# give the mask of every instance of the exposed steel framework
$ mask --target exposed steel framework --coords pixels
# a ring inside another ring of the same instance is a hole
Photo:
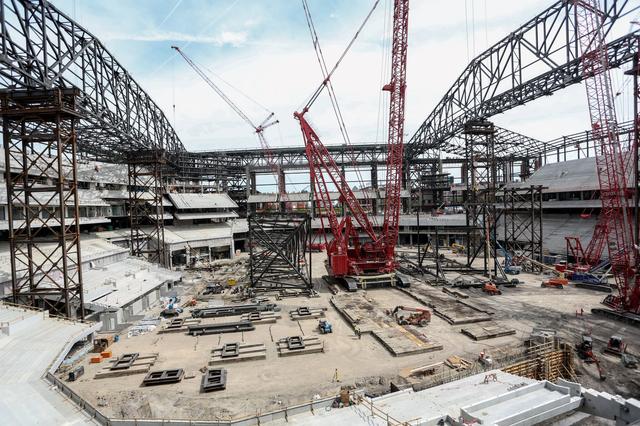
[[[311,254],[309,250],[309,246],[311,239],[311,218],[307,215],[284,214],[264,215],[250,214],[248,218],[249,232],[249,275],[251,287],[255,289],[268,290],[297,289],[307,291],[313,289],[311,262]]]
[[[5,175],[7,194],[12,292],[13,302],[39,307],[69,318],[84,318],[83,294],[79,224],[79,208],[76,169],[76,131],[75,126],[79,116],[76,104],[78,93],[77,89],[30,90],[2,91],[0,113],[3,123],[3,140],[5,159]]]
[[[168,263],[165,252],[164,235],[164,211],[163,207],[164,185],[162,170],[166,163],[164,152],[160,150],[153,150],[149,151],[142,151],[130,156],[128,164],[129,211],[131,244],[131,255],[144,258],[152,262],[164,265]]]
[[[618,290],[618,295],[606,298],[607,304],[619,310],[640,313],[640,288],[637,271],[637,247],[634,243],[632,217],[629,207],[629,195],[626,172],[630,169],[629,156],[624,154],[620,143],[605,39],[601,24],[604,14],[601,9],[599,0],[574,0],[576,20],[582,55],[581,63],[586,75],[590,76],[585,82],[592,128],[600,153],[596,158],[602,206],[599,218],[599,225],[593,238],[599,240],[606,238],[611,266]]]

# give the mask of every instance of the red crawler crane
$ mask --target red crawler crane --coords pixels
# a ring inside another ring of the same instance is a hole
[[[582,55],[582,66],[589,77],[585,81],[593,134],[600,152],[596,158],[602,206],[599,222],[593,237],[597,241],[603,241],[606,235],[610,261],[619,294],[608,296],[603,302],[615,311],[595,310],[613,316],[625,316],[640,322],[640,283],[637,271],[638,252],[633,235],[632,216],[629,207],[627,177],[626,171],[627,163],[620,144],[605,40],[601,25],[602,13],[599,0],[572,0],[576,7],[576,19]]]
[[[327,250],[330,274],[335,278],[361,277],[366,274],[385,274],[394,273],[396,268],[395,252],[398,236],[399,217],[401,208],[404,115],[406,80],[406,68],[409,0],[395,0],[394,4],[391,81],[382,88],[390,93],[389,126],[385,197],[384,222],[382,232],[378,234],[366,213],[349,187],[342,172],[305,118],[309,103],[300,113],[294,113],[294,117],[299,121],[304,139],[315,200],[327,215],[333,238],[327,245]],[[333,184],[340,194],[340,199],[351,214],[339,220],[330,195],[328,184]],[[353,218],[370,241],[361,242]]]

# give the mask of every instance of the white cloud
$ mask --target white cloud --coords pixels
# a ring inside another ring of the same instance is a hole
[[[229,45],[234,47],[238,47],[246,43],[248,38],[248,33],[244,31],[235,32],[233,31],[223,31],[218,34],[213,36],[197,35],[180,32],[155,30],[143,33],[124,33],[120,32],[107,34],[103,36],[103,40],[124,41],[163,42],[168,41],[195,43],[201,43],[212,44],[218,46],[222,46]]]

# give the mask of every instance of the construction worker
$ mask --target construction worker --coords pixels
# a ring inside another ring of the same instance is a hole
[[[356,335],[360,341],[361,337],[361,330],[356,326],[354,330]]]

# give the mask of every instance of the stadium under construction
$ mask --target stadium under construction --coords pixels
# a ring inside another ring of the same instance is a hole
[[[458,78],[438,92],[440,99],[415,129],[405,117],[405,99],[420,96],[411,89],[418,72],[409,59],[425,34],[413,28],[428,10],[415,0],[380,0],[328,3],[302,0],[293,12],[312,38],[308,45],[322,76],[307,90],[311,95],[286,118],[272,113],[260,120],[242,106],[233,87],[211,71],[190,42],[162,47],[199,86],[208,103],[220,103],[246,132],[249,143],[230,147],[209,136],[204,151],[185,144],[167,114],[108,47],[76,15],[76,2],[37,0],[1,0],[0,117],[3,128],[0,197],[0,383],[1,424],[203,425],[425,425],[640,424],[640,209],[638,144],[640,140],[640,1],[625,0],[545,0],[524,24],[511,20],[494,45],[473,54],[462,69],[446,71]],[[357,131],[350,131],[337,78],[367,31],[376,33],[375,23],[383,23],[380,116],[384,135],[372,143],[356,141]],[[585,119],[583,129],[542,140],[503,127],[501,114],[512,114],[535,102],[580,86]],[[335,61],[325,59],[319,32],[333,8],[356,9],[356,25],[343,26]],[[295,123],[297,137],[275,148],[269,134],[286,119]],[[342,140],[324,140],[310,116],[330,115]],[[161,3],[169,9],[163,24],[187,5],[179,1]],[[465,13],[483,5],[487,16],[487,1],[464,0]],[[465,16],[469,57],[469,27],[476,18]],[[185,42],[171,32],[162,41]],[[273,24],[282,18],[260,16]]]

